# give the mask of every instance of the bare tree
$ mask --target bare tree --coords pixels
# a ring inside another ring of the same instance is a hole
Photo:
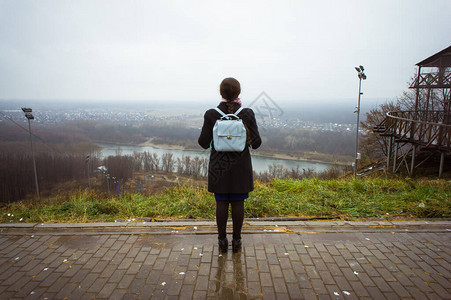
[[[184,172],[184,166],[181,158],[177,158],[177,173],[179,174],[183,174]]]
[[[108,156],[108,157],[104,159],[104,163],[107,168],[110,175],[117,178],[118,179],[123,179],[130,178],[133,176],[134,168],[134,160],[132,156]]]
[[[399,100],[395,101],[388,101],[377,108],[375,108],[366,113],[366,120],[360,123],[365,133],[362,135],[361,140],[360,147],[364,156],[364,157],[368,158],[370,162],[375,162],[386,154],[386,148],[384,145],[382,137],[378,134],[373,132],[373,128],[378,125],[382,123],[385,118],[387,113],[391,111],[396,111],[401,110],[404,102],[408,104],[407,100]]]
[[[209,159],[205,158],[202,158],[201,161],[202,161],[201,166],[201,174],[202,176],[206,176],[208,175],[208,171]]]
[[[182,160],[184,167],[184,174],[189,175],[193,174],[192,173],[191,157],[189,156],[182,156]]]
[[[283,165],[274,163],[268,167],[269,175],[270,177],[275,178],[283,178],[284,176],[284,170]]]
[[[151,169],[153,171],[158,171],[160,168],[160,159],[156,153],[154,153],[152,154],[151,165],[152,166]]]
[[[162,170],[166,172],[173,172],[175,162],[172,153],[166,153],[162,155]]]
[[[201,174],[202,161],[201,160],[199,157],[200,156],[195,156],[191,163],[192,169],[192,175],[196,178],[198,178]]]

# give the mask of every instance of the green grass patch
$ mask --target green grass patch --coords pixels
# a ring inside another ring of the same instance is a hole
[[[354,218],[389,217],[451,218],[451,185],[443,180],[427,180],[393,179],[383,178],[321,180],[314,178],[299,180],[282,180],[276,179],[268,183],[255,182],[255,189],[245,203],[245,218],[290,216]],[[69,194],[44,199],[39,202],[18,202],[2,206],[0,210],[0,222],[87,222],[137,219],[146,217],[155,218],[215,218],[215,203],[213,195],[203,188],[186,186],[168,188],[159,194],[146,196],[141,194],[123,194],[119,198],[97,193],[91,190],[79,190]]]

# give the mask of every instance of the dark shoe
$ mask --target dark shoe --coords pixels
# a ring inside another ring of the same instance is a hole
[[[234,253],[237,253],[241,248],[242,244],[241,239],[233,239],[232,242],[232,249]]]
[[[219,248],[222,253],[226,253],[228,249],[228,242],[227,238],[223,238],[225,239],[218,239],[218,242]]]

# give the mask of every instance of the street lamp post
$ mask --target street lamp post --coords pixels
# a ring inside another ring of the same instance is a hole
[[[30,108],[22,108],[23,112],[25,113],[25,117],[27,118],[29,126],[29,131],[30,143],[32,155],[34,170],[35,179],[36,189],[38,200],[40,199],[39,187],[38,182],[36,166],[34,153],[33,148],[32,140],[31,127],[31,123],[30,121],[34,119],[34,117],[32,113],[32,109]]]
[[[358,72],[359,84],[358,104],[356,108],[357,118],[356,142],[355,156],[354,171],[355,179],[357,176],[357,169],[358,161],[360,158],[360,156],[358,152],[359,138],[359,122],[360,106],[360,102],[361,96],[363,93],[361,91],[361,83],[362,79],[366,80],[367,77],[364,72],[364,68],[361,64],[359,67],[355,67],[356,71]]]

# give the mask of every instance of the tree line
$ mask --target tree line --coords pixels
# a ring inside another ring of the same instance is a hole
[[[104,159],[103,162],[109,175],[121,180],[132,178],[135,172],[145,172],[150,173],[162,171],[162,172],[175,173],[190,176],[197,179],[207,176],[208,168],[208,159],[197,156],[193,157],[189,156],[176,157],[171,153],[166,153],[160,156],[155,153],[145,152],[136,152],[132,155],[122,155],[110,156]]]
[[[254,172],[254,179],[266,182],[276,178],[283,179],[296,179],[300,180],[304,178],[311,178],[326,179],[326,180],[338,178],[346,174],[347,172],[353,169],[349,166],[343,166],[333,165],[330,169],[323,171],[318,172],[311,168],[305,169],[299,167],[293,168],[288,169],[279,164],[273,164],[268,166],[268,170],[261,172]]]
[[[121,155],[109,156],[103,159],[85,154],[62,155],[57,153],[38,153],[35,157],[38,182],[41,193],[44,195],[58,183],[76,180],[88,184],[89,178],[98,177],[103,187],[108,184],[107,179],[112,179],[123,182],[134,179],[136,172],[160,172],[177,173],[198,179],[206,176],[208,171],[208,158],[185,156],[176,159],[172,153],[167,153],[161,156],[147,152],[137,153],[130,155]],[[19,152],[15,153],[0,153],[0,202],[7,203],[33,197],[36,191],[33,162],[31,153]]]
[[[132,178],[135,172],[153,173],[157,172],[176,173],[182,175],[189,176],[195,179],[207,179],[209,159],[196,156],[193,157],[189,156],[176,157],[171,153],[165,153],[160,158],[156,153],[144,152],[140,153],[136,152],[132,155],[118,156],[110,156],[104,159],[104,163],[107,169],[109,174],[119,180],[124,180],[128,178]],[[322,179],[332,179],[341,176],[346,172],[351,170],[351,166],[342,166],[334,165],[328,170],[317,172],[312,169],[303,169],[298,166],[295,168],[285,168],[282,164],[274,164],[268,166],[268,170],[261,172],[254,172],[254,179],[264,181],[268,181],[275,178],[286,179],[298,179],[314,177]]]
[[[78,181],[86,186],[92,182],[92,178],[97,178],[100,184],[91,188],[110,189],[110,180],[119,182],[123,185],[135,178],[137,173],[142,174],[154,174],[158,172],[175,173],[197,179],[206,180],[208,173],[208,158],[186,156],[176,157],[171,153],[166,153],[160,156],[155,153],[145,152],[136,152],[131,155],[121,155],[109,156],[101,159],[96,156],[80,155],[81,154],[65,155],[46,153],[40,153],[36,155],[36,165],[39,185],[42,194],[46,195],[51,188],[60,183],[71,181]],[[31,153],[0,153],[0,201],[6,203],[34,197],[35,190],[35,182],[32,158]],[[334,178],[343,174],[344,170],[340,167],[335,167],[325,172],[317,173],[310,169],[293,168],[288,170],[281,165],[273,164],[266,171],[258,173],[254,172],[254,178],[262,181],[266,181],[276,178],[291,178],[300,179],[309,177]]]

